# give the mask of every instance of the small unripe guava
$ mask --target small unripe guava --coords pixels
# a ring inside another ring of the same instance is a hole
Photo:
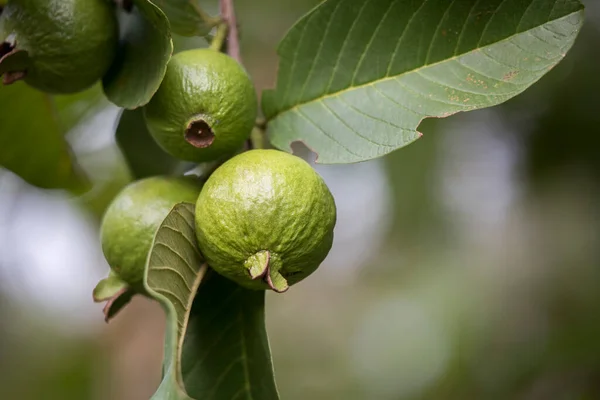
[[[162,84],[150,102],[144,108],[145,119],[150,132],[156,141],[166,152],[179,159],[196,162],[202,162],[216,160],[232,154],[241,148],[250,134],[255,122],[257,111],[257,100],[254,86],[247,73],[239,63],[225,54],[209,49],[195,49],[176,54],[170,61]]]
[[[103,252],[112,272],[134,289],[140,289],[142,285],[145,263],[155,234],[160,225],[174,206],[180,202],[195,203],[201,188],[200,182],[196,178],[181,177],[177,178],[169,177],[151,177],[133,183],[124,188],[112,202],[105,213],[101,226],[101,239]]]
[[[315,271],[327,255],[332,245],[336,214],[334,199],[324,181],[308,163],[297,157],[277,150],[252,150],[236,156],[219,167],[206,182],[196,204],[196,233],[200,249],[210,266],[219,273],[245,287],[253,289],[271,289],[282,293],[291,285],[300,281]]]
[[[106,0],[9,0],[3,10],[0,22],[0,41],[0,75],[4,74],[4,83],[8,84],[20,79],[40,90],[51,93],[72,93],[86,89],[102,78],[112,63],[118,44],[118,25],[113,2]]]

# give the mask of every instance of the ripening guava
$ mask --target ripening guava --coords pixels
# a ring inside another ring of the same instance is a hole
[[[334,228],[336,221],[336,208],[334,199],[324,181],[308,163],[297,157],[277,150],[253,150],[238,155],[226,162],[213,173],[204,185],[196,204],[196,234],[201,251],[211,267],[219,273],[245,287],[253,289],[272,289],[277,292],[283,292],[315,271],[327,255],[332,245]]]
[[[101,239],[103,252],[113,274],[128,284],[132,288],[143,292],[143,278],[146,261],[155,234],[160,225],[174,206],[182,202],[195,203],[202,186],[197,179],[185,177],[152,177],[135,182],[124,188],[112,202],[106,211],[101,224]]]
[[[202,162],[216,160],[232,154],[241,148],[250,134],[255,122],[257,111],[257,101],[254,86],[247,73],[239,63],[225,54],[209,49],[193,49],[176,54],[170,61],[162,84],[150,102],[144,108],[145,119],[149,130],[154,139],[166,152],[179,159],[196,162]]]
[[[48,93],[73,93],[88,88],[101,79],[113,61],[118,44],[118,25],[113,2],[106,0],[9,0],[2,12],[0,19],[0,75],[4,75],[3,81],[6,85],[22,79],[31,86]]]

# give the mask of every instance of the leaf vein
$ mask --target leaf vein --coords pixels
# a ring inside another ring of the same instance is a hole
[[[535,2],[535,0],[531,0],[530,4],[528,5],[520,19],[517,25],[515,32],[518,33],[521,25],[527,13]]]
[[[356,156],[360,156],[361,155],[355,153],[341,143],[322,128],[317,124],[305,115],[300,109],[297,108],[293,110],[299,115],[309,122],[319,130],[326,136],[329,138],[338,145],[350,153]]]
[[[288,77],[288,81],[285,90],[283,94],[282,99],[286,99],[290,88],[292,84],[293,79],[297,62],[297,56],[306,32],[310,21],[312,18],[312,14],[306,21],[304,25],[302,33],[300,34],[300,38],[296,46],[292,60],[292,65],[290,73]]]
[[[381,23],[377,25],[372,34],[364,49],[358,62],[353,72],[350,85],[354,85],[355,80],[357,74],[361,67],[367,53],[372,44],[374,39],[381,28],[390,11],[392,10],[397,0],[393,0],[390,4],[388,8],[385,12],[381,19]]]
[[[339,8],[342,3],[341,0],[335,7],[333,11],[330,19],[329,19],[322,38],[319,44],[319,48],[316,54],[311,63],[311,67],[300,92],[299,98],[303,97],[306,87],[307,83],[309,82],[312,75],[314,71],[314,67],[321,54],[323,47],[325,41],[335,15]]]
[[[368,137],[364,136],[354,129],[349,125],[332,110],[329,105],[324,102],[320,102],[321,106],[322,104],[327,111],[327,112],[334,116],[338,120],[349,130],[362,139],[366,140],[368,142],[378,146],[393,148],[394,146],[381,143],[374,141]],[[346,103],[340,98],[338,99],[343,103]],[[357,111],[354,108],[352,109]]]
[[[391,69],[401,43],[405,36],[405,34],[410,30],[410,25],[416,16],[427,2],[427,0],[425,0],[415,11],[410,18],[407,23],[400,37],[397,42],[393,53],[390,59],[389,64],[386,70],[386,77],[390,77]]]
[[[495,19],[494,18],[500,9],[504,4],[507,0],[502,0],[498,5],[492,15],[486,23],[486,24],[481,34],[480,40],[478,42],[476,47],[480,47],[482,42],[489,27],[491,22]]]
[[[156,287],[152,288],[158,293],[162,293],[171,297],[172,297],[178,301],[181,305],[184,310],[185,308],[185,302],[178,297],[178,295],[171,291],[162,287]]]
[[[404,131],[408,131],[412,132],[412,130],[404,127],[402,127],[393,123],[374,116],[367,113],[350,104],[342,98],[339,98],[342,104],[356,112],[369,118],[382,123]],[[380,143],[374,142],[372,143],[387,147],[395,147],[397,146],[384,144]],[[336,117],[339,119],[340,118],[336,113]]]
[[[472,14],[481,0],[476,0],[473,4],[461,29],[461,31],[458,37],[457,43],[453,52],[453,56],[457,56],[459,47],[463,37],[465,31]]]
[[[426,56],[424,64],[426,65],[428,64],[432,49],[435,42],[440,29],[444,20],[448,15],[450,11],[456,0],[452,0],[448,6],[446,10],[442,16],[435,30],[427,50]]]
[[[336,74],[339,66],[339,62],[344,51],[346,47],[349,42],[349,39],[352,33],[358,22],[363,11],[370,2],[372,0],[365,0],[363,4],[344,39],[342,46],[338,54],[334,68],[325,92],[329,92],[330,89]]]
[[[176,269],[168,266],[151,266],[150,269],[154,271],[169,271],[173,272],[178,276],[179,276],[184,283],[187,289],[191,292],[191,288],[187,280],[183,275],[183,274]]]

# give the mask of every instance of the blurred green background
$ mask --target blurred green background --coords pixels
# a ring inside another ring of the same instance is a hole
[[[340,212],[333,251],[316,274],[284,295],[267,294],[268,327],[282,400],[329,399],[434,400],[507,399],[540,400],[600,400],[600,1],[586,0],[587,22],[572,51],[561,64],[527,92],[499,107],[422,123],[423,139],[380,160],[345,166],[316,166],[333,191]],[[106,204],[130,178],[113,136],[118,109],[103,102],[67,136],[82,165],[94,181],[94,190],[77,199],[59,191],[43,191],[28,185],[6,170],[0,174],[0,399],[39,400],[147,400],[159,383],[164,317],[158,304],[138,298],[109,325],[104,324],[100,306],[92,303],[91,289],[107,272],[98,241],[98,221]],[[316,4],[316,0],[237,0],[236,5],[243,38],[243,58],[259,89],[273,87],[276,70],[275,45],[292,23]],[[179,40],[179,48],[195,44]],[[311,158],[305,148],[297,152]]]

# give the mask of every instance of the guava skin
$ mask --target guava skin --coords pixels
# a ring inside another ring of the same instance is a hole
[[[200,250],[210,266],[217,272],[247,288],[263,290],[269,288],[281,292],[313,273],[325,258],[331,248],[333,240],[333,231],[336,221],[336,208],[334,200],[324,181],[308,163],[297,157],[277,150],[252,150],[236,156],[219,167],[206,182],[196,204],[196,232]],[[274,282],[281,277],[280,285]]]
[[[101,227],[101,242],[104,255],[112,270],[117,276],[131,287],[141,291],[145,264],[155,233],[172,208],[177,204],[182,202],[195,203],[201,189],[201,184],[197,179],[184,177],[175,178],[171,177],[151,177],[133,183],[124,188],[112,202],[105,213]]]
[[[232,58],[222,53],[208,49],[195,49],[176,54],[169,62],[164,80],[154,97],[144,108],[145,119],[150,132],[156,141],[166,152],[179,159],[196,162],[201,162],[217,160],[233,154],[241,148],[250,134],[255,122],[258,105],[254,86],[248,75],[240,64]]]
[[[91,86],[102,78],[111,64],[118,46],[118,25],[113,2],[106,0],[10,0],[3,10],[0,25],[2,29],[0,40],[12,41],[17,50],[27,51],[29,59],[25,69],[26,74],[24,80],[31,86],[45,92],[58,94],[79,92]]]

